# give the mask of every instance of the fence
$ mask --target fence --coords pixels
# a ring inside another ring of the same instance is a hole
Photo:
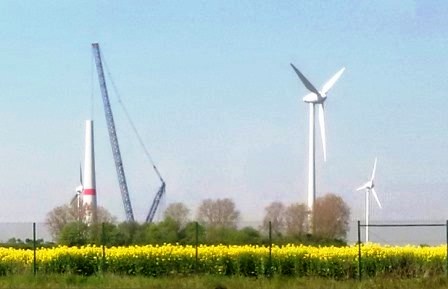
[[[51,234],[45,224],[33,223],[3,223],[0,229],[0,242],[2,247],[11,247],[21,249],[31,249],[33,253],[32,258],[32,271],[35,276],[38,271],[38,265],[37,252],[39,248],[57,246],[57,244],[51,241],[45,241],[44,237],[51,238]],[[194,222],[194,237],[193,244],[195,252],[194,271],[198,272],[200,242],[201,242],[199,234],[200,230],[198,222]],[[99,245],[101,248],[102,267],[105,264],[107,244],[106,239],[106,224],[102,222],[99,233]],[[269,254],[267,267],[270,268],[272,265],[272,229],[271,222],[269,222],[267,245],[269,249]],[[0,271],[0,275],[5,274],[1,269]],[[270,276],[270,272],[266,272],[266,276]],[[38,228],[42,229],[42,231],[38,232]]]
[[[357,224],[357,233],[358,255],[358,276],[359,280],[362,280],[362,272],[366,270],[363,268],[362,247],[361,229],[363,228],[367,230],[371,228],[422,228],[441,227],[445,227],[445,245],[446,249],[445,262],[445,273],[448,278],[448,220],[444,223],[408,223],[396,224],[388,223],[390,224],[385,223],[381,224],[362,224],[358,219]]]
[[[367,272],[367,276],[373,276],[368,273],[372,265],[368,263],[373,260],[369,251],[369,245],[362,242],[362,230],[369,229],[381,228],[386,230],[400,228],[410,229],[414,231],[419,228],[442,229],[444,237],[445,254],[438,246],[437,272],[448,274],[448,221],[441,223],[404,223],[362,224],[357,220],[357,237],[357,244],[339,249],[332,247],[325,248],[316,246],[306,247],[296,246],[286,253],[287,248],[286,243],[281,244],[269,221],[269,228],[258,247],[262,249],[252,255],[250,249],[235,259],[221,260],[219,266],[245,274],[262,274],[267,277],[276,274],[299,276],[322,276],[334,278],[357,278],[362,279],[363,273]],[[45,224],[39,223],[29,223],[27,224],[0,224],[0,239],[5,247],[16,247],[29,249],[27,260],[33,260],[25,264],[32,264],[32,267],[26,267],[27,273],[30,268],[34,274],[45,271],[42,266],[42,261],[45,256],[41,248],[55,246],[54,242],[44,242],[52,237]],[[187,273],[202,273],[206,272],[204,257],[206,255],[216,261],[221,258],[221,252],[208,253],[209,247],[203,246],[205,239],[203,232],[199,224],[195,221],[192,225],[188,242],[183,244],[182,248],[190,248],[191,255],[187,261],[189,268]],[[112,246],[108,241],[108,224],[102,224],[97,229],[98,237],[94,254],[86,257],[82,255],[76,257],[72,250],[64,262],[69,260],[87,264],[93,260],[98,267],[90,272],[101,272],[113,253]],[[143,256],[139,261],[142,267],[147,266],[144,262],[152,262]],[[239,271],[231,266],[244,266],[250,268],[245,271]],[[220,248],[226,251],[233,246],[231,241]],[[379,234],[386,231],[378,231],[373,235],[379,239]],[[0,264],[0,274],[4,274],[2,270],[2,264]],[[82,258],[91,258],[88,260],[83,262]],[[404,255],[403,259],[405,263],[408,261]],[[157,266],[156,262],[148,266]],[[398,263],[398,267],[407,265]],[[420,276],[421,271],[413,276]],[[131,269],[136,266],[129,264]],[[295,240],[300,245],[301,241]],[[151,243],[139,243],[142,245]],[[134,262],[132,258],[128,262]],[[167,232],[157,232],[163,234]],[[56,270],[66,270],[60,268]]]

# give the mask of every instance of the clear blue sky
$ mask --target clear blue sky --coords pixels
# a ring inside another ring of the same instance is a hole
[[[93,76],[90,43],[99,42],[118,89],[167,183],[167,202],[183,201],[192,208],[205,198],[228,197],[234,199],[245,221],[261,220],[265,206],[276,199],[287,203],[306,201],[308,107],[300,100],[307,92],[288,64],[292,62],[318,87],[344,65],[346,72],[330,93],[327,106],[328,161],[323,163],[320,141],[317,142],[318,196],[330,191],[341,195],[352,208],[352,219],[362,218],[364,195],[353,190],[367,180],[374,158],[378,156],[377,191],[385,209],[374,211],[373,219],[447,219],[448,161],[448,52],[448,2],[440,1],[239,1],[0,1],[0,86],[1,92],[0,165],[0,222],[27,221],[44,221],[47,211],[70,200],[77,185],[79,163],[83,156],[84,120],[90,117],[91,97],[93,93],[96,136],[98,201],[120,219],[125,218],[116,178],[97,81]],[[118,105],[116,96],[111,96],[136,219],[143,220],[150,206],[158,183]]]

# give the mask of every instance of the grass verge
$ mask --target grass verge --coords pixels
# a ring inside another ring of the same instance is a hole
[[[177,289],[291,289],[303,288],[310,289],[412,289],[437,289],[448,288],[448,279],[445,277],[438,277],[419,279],[389,279],[377,278],[365,280],[361,282],[354,280],[337,281],[326,279],[292,278],[274,278],[270,279],[262,278],[234,277],[201,276],[152,278],[111,275],[107,275],[86,277],[75,275],[43,275],[35,277],[31,275],[14,275],[0,277],[0,288],[37,288],[41,289],[66,288],[94,288],[98,289],[107,288],[114,288]]]

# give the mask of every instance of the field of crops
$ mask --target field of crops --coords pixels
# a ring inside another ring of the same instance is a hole
[[[270,258],[269,247],[257,246],[199,246],[197,260],[195,246],[167,245],[160,246],[137,246],[105,248],[104,253],[102,248],[97,246],[44,248],[36,250],[36,261],[38,274],[51,273],[73,273],[83,275],[90,275],[100,272],[118,274],[148,276],[189,275],[197,273],[211,275],[272,276],[323,277],[338,279],[349,279],[358,277],[358,246],[336,247],[317,247],[294,245],[272,247],[272,254]],[[446,246],[432,247],[389,247],[370,244],[362,246],[362,272],[364,276],[416,277],[427,275],[439,275],[445,273],[446,259]],[[6,248],[0,248],[0,275],[18,274],[31,271],[33,267],[34,254],[33,250]]]

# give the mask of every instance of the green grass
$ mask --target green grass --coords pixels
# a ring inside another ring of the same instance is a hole
[[[43,275],[35,277],[31,275],[13,275],[0,277],[0,288],[95,288],[138,288],[171,289],[213,289],[217,288],[236,289],[295,289],[299,288],[314,289],[412,289],[435,289],[448,288],[448,279],[444,277],[437,277],[418,279],[386,279],[378,278],[365,280],[361,282],[354,280],[339,281],[324,279],[286,278],[275,278],[271,279],[261,278],[233,277],[201,276],[152,278],[109,275],[85,277],[74,275]]]

